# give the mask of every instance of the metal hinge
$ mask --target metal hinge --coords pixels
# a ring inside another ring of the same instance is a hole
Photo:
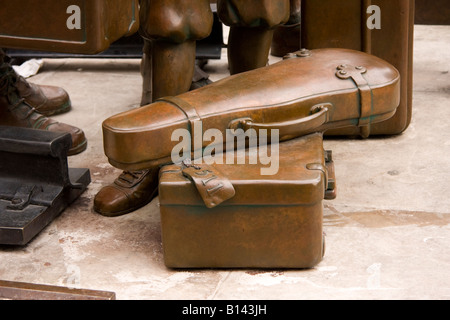
[[[312,54],[311,50],[310,50],[303,48],[298,51],[291,53],[286,54],[283,58],[283,60],[285,60],[295,58],[299,58],[308,57],[312,56]]]

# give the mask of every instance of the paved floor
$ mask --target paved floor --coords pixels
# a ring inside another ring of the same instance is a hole
[[[63,86],[70,93],[74,106],[71,112],[53,118],[83,128],[89,140],[88,151],[69,159],[70,167],[90,168],[92,180],[88,190],[24,248],[0,246],[0,279],[116,292],[117,299],[396,299],[450,299],[450,160],[450,27],[432,26],[416,26],[413,121],[407,131],[399,136],[387,138],[325,140],[325,148],[333,150],[338,184],[338,199],[325,202],[324,218],[327,246],[324,260],[312,270],[210,270],[178,271],[167,269],[163,262],[158,199],[134,213],[116,218],[105,218],[93,212],[92,205],[93,198],[100,188],[112,182],[121,171],[109,165],[103,152],[101,122],[109,116],[136,107],[141,95],[141,80],[138,60],[46,60],[42,71],[29,81],[37,83]],[[210,61],[207,69],[213,81],[227,74],[226,60]]]

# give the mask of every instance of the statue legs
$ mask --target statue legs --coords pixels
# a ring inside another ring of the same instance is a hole
[[[271,54],[278,57],[282,57],[289,53],[297,51],[301,49],[301,0],[290,0],[290,15],[289,19],[286,23],[275,28],[271,51]]]
[[[191,85],[194,73],[196,49],[196,45],[194,40],[190,40],[179,44],[166,41],[152,41],[146,40],[144,48],[144,57],[142,61],[143,89],[143,93],[141,105],[145,105],[154,102],[156,99],[167,96],[174,96],[182,93],[188,91]]]
[[[143,89],[141,105],[145,105],[165,96],[176,96],[189,90],[195,70],[195,42],[210,35],[213,23],[213,16],[210,6],[210,0],[140,0],[140,32],[145,40],[144,57],[142,61]],[[274,28],[289,20],[289,0],[217,0],[218,14],[223,23],[232,27],[229,42],[229,58],[230,72],[234,74],[262,67],[267,64]],[[124,171],[114,183],[103,188],[96,196],[94,203],[94,209],[101,214],[107,216],[118,216],[135,210],[149,203],[157,194],[159,168],[150,168],[146,170],[131,172]]]
[[[231,74],[234,74],[247,71],[266,66],[268,62],[268,58],[271,47],[274,30],[276,27],[288,21],[290,12],[290,0],[217,0],[218,14],[222,22],[226,25],[230,26],[230,33],[228,41],[228,60]]]
[[[140,32],[145,41],[144,54],[141,64],[141,71],[143,78],[143,87],[141,105],[147,105],[162,97],[169,96],[175,96],[188,91],[191,86],[195,68],[196,41],[208,36],[212,30],[213,18],[209,0],[140,0]],[[151,168],[140,171],[125,171],[110,185],[104,187],[96,196],[94,200],[94,210],[105,216],[119,216],[136,210],[148,204],[157,194],[159,168]]]
[[[232,26],[230,29],[230,33],[228,41],[228,58],[230,73],[235,74],[255,69],[266,66],[268,62],[268,58],[271,46],[273,33],[273,29],[261,27],[246,27]]]

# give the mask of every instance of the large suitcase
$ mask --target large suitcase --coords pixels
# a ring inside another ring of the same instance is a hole
[[[450,25],[450,2],[447,0],[435,0],[431,1],[421,0],[415,0],[415,24],[424,25]]]
[[[370,131],[366,129],[362,135],[367,136],[368,132],[372,135],[398,134],[406,130],[410,123],[412,111],[413,51],[414,7],[414,0],[302,0],[302,31],[301,46],[309,49],[326,48],[345,48],[363,51],[381,58],[390,63],[399,70],[401,77],[401,97],[400,104],[395,115],[390,119],[381,123],[371,125]],[[361,134],[358,127],[327,131],[326,135],[350,135]]]
[[[235,153],[234,163],[212,164],[207,167],[200,165],[189,172],[179,165],[171,165],[163,167],[160,172],[159,194],[164,261],[167,267],[174,268],[311,268],[320,262],[324,253],[324,241],[322,229],[323,207],[323,200],[335,198],[335,186],[333,164],[330,152],[326,152],[323,147],[322,134],[316,133],[279,144],[279,172],[270,176],[262,176],[259,171],[266,165],[258,164],[250,164],[249,155],[253,149],[246,150],[246,162],[239,164]],[[201,181],[196,184],[190,180],[192,175],[202,178],[206,189],[211,190],[219,183],[213,179],[212,174],[227,178],[234,188],[234,196],[223,202],[208,207],[198,188],[203,186]]]
[[[204,139],[203,131],[216,128],[225,136],[226,129],[241,129],[244,133],[252,129],[259,133],[262,129],[270,133],[274,130],[279,130],[279,137],[281,141],[287,140],[313,132],[321,132],[331,128],[350,126],[359,126],[366,127],[372,123],[382,121],[389,118],[394,114],[399,102],[399,72],[385,61],[362,52],[344,49],[321,49],[293,53],[287,59],[267,67],[235,75],[221,80],[199,89],[173,97],[164,98],[152,104],[110,117],[103,122],[103,132],[105,153],[113,166],[123,169],[134,170],[150,167],[159,163],[170,162],[172,150],[180,143],[171,136],[178,128],[190,131],[192,139],[192,151],[197,152],[211,143]]]
[[[84,54],[95,54],[106,50],[110,44],[123,36],[137,32],[139,24],[138,0],[38,0],[17,0],[13,1],[2,1],[0,13],[0,47],[7,48],[50,51],[54,52]]]

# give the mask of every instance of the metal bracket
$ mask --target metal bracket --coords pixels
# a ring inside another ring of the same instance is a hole
[[[313,53],[309,50],[305,48],[303,48],[298,51],[291,53],[289,53],[283,57],[283,60],[285,60],[293,58],[301,58],[310,57],[312,54]]]
[[[331,200],[336,199],[337,195],[337,189],[335,172],[335,168],[331,150],[326,150],[325,153],[325,162],[328,174],[328,180],[327,189],[325,192],[325,199],[327,200]]]
[[[68,169],[67,154],[72,142],[70,134],[66,133],[54,133],[48,131],[14,127],[6,127],[0,126],[0,244],[11,245],[25,245],[84,192],[91,181],[89,169]]]
[[[372,111],[373,106],[372,105],[373,101],[372,96],[372,91],[367,81],[363,75],[367,72],[367,68],[363,66],[355,66],[347,64],[337,66],[336,76],[340,79],[346,80],[351,78],[358,88],[360,94],[361,104],[360,118],[358,126],[360,127],[361,135],[362,137],[367,138],[370,134],[370,130]]]
[[[320,163],[315,163],[307,164],[306,168],[309,170],[320,170],[324,175],[325,183],[324,200],[331,200],[335,199],[337,195],[336,180],[335,175],[334,162],[332,158],[332,150],[325,150],[325,166]]]

